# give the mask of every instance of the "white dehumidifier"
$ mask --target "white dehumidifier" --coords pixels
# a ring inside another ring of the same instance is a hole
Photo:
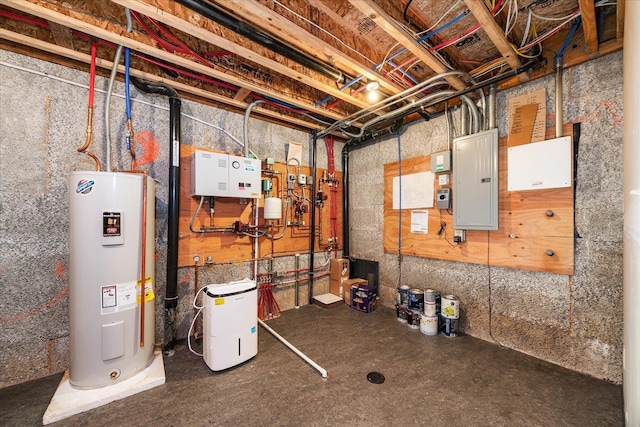
[[[258,345],[257,318],[257,290],[255,282],[248,279],[222,284],[215,284],[207,285],[204,294],[203,357],[210,370],[217,371],[227,369],[248,360],[257,354]]]

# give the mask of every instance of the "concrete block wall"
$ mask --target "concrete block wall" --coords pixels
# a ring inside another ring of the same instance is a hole
[[[0,388],[63,371],[68,367],[69,332],[68,311],[68,209],[67,180],[70,171],[96,169],[92,160],[75,150],[85,142],[88,73],[52,64],[0,49],[0,248],[0,288],[4,292],[0,301]],[[148,131],[143,147],[136,147],[143,166],[156,181],[156,342],[163,343],[172,331],[165,321],[164,297],[166,286],[169,115],[167,98],[140,93],[132,87],[134,129],[138,135]],[[242,142],[244,116],[190,101],[182,101],[182,144],[240,153],[243,148],[215,127],[222,128]],[[281,162],[285,159],[285,144],[295,140],[309,146],[310,134],[251,118],[249,125],[250,148],[260,159],[269,156]],[[129,169],[130,155],[123,149],[125,124],[123,85],[117,81],[111,103],[112,169]],[[185,338],[193,315],[194,267],[179,268],[179,302],[174,321],[178,339]],[[100,159],[106,171],[104,105],[107,79],[97,77],[92,150]],[[199,287],[209,283],[222,283],[251,276],[251,264],[199,266]],[[294,306],[294,285],[286,284],[274,290],[281,309],[288,309]],[[274,266],[278,270],[292,270],[295,257],[276,258]],[[327,277],[314,283],[314,295],[328,292],[329,282]],[[326,168],[327,162],[324,143],[318,143],[318,167]],[[302,285],[299,292],[299,305],[308,305],[308,286]],[[326,254],[317,253],[315,266],[324,264]],[[341,144],[336,144],[335,164],[339,167]],[[303,165],[309,165],[309,150],[303,149]],[[301,267],[308,266],[308,255],[301,255]],[[266,263],[260,262],[259,271],[265,271]]]
[[[581,136],[579,145],[575,212],[577,237],[575,245],[575,273],[570,276],[404,256],[399,266],[396,254],[383,254],[383,164],[398,161],[397,136],[392,136],[374,145],[353,151],[350,157],[350,256],[380,261],[382,303],[392,307],[398,284],[425,289],[432,288],[460,296],[462,309],[461,329],[467,334],[503,345],[562,366],[619,384],[622,380],[622,232],[623,228],[622,201],[622,51],[570,69],[564,71],[564,121],[581,123]],[[406,128],[400,136],[400,157],[409,158],[444,150],[447,146],[446,119],[440,117],[427,122],[421,122]],[[547,91],[547,126],[554,126],[554,78],[549,76],[498,94],[498,123],[500,136],[506,135],[506,111],[509,98],[544,87]]]

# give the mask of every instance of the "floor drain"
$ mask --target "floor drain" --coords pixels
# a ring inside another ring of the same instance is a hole
[[[385,380],[385,379],[384,375],[378,372],[371,372],[367,374],[367,378],[369,382],[376,384],[382,384]]]

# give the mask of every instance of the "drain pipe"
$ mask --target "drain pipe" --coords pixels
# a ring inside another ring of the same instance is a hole
[[[165,351],[173,351],[176,339],[175,329],[173,323],[178,300],[178,281],[177,277],[178,263],[179,190],[180,186],[179,164],[180,160],[181,106],[181,101],[177,92],[172,88],[164,84],[151,82],[131,77],[131,81],[139,91],[149,94],[156,94],[169,97],[170,130],[169,159],[170,168],[169,174],[167,250],[167,256],[165,302],[165,307],[171,328],[171,337],[165,345]]]
[[[314,131],[312,138],[312,149],[311,153],[312,173],[312,179],[313,177],[311,200],[312,200],[310,208],[310,219],[311,225],[310,229],[309,250],[309,274],[308,278],[309,282],[309,287],[308,298],[309,304],[313,303],[314,271],[315,268],[314,263],[315,254],[316,212],[317,173],[317,131]],[[296,294],[296,306],[297,304],[297,292]]]
[[[346,80],[342,72],[337,69],[319,61],[311,57],[299,50],[291,46],[285,44],[259,29],[240,20],[209,2],[200,0],[176,0],[176,2],[253,41],[277,53],[325,76],[330,78],[338,83],[342,83]]]
[[[344,145],[342,152],[342,160],[343,182],[343,234],[343,258],[349,258],[350,250],[349,227],[350,227],[349,218],[349,156],[351,145],[351,141]]]
[[[323,380],[326,380],[328,375],[326,369],[323,368],[303,353],[281,336],[263,322],[262,320],[258,319],[258,323],[285,345],[305,361],[318,371],[319,371],[321,375]]]
[[[255,106],[263,102],[262,100],[255,100],[247,106],[245,111],[243,129],[244,157],[248,158],[250,153],[249,146],[249,136],[248,125],[251,112]],[[257,237],[253,237],[253,244],[253,277],[257,285],[258,277],[259,242]],[[258,227],[259,215],[258,198],[254,198],[252,206],[253,214],[253,220],[256,228]]]

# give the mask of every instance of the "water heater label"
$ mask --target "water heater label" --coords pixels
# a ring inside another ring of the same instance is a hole
[[[122,233],[122,212],[102,212],[102,245],[115,245],[124,244],[124,241]]]
[[[81,194],[87,194],[91,192],[92,188],[95,184],[94,180],[89,180],[83,179],[78,182],[76,189],[76,193]]]
[[[126,282],[126,283],[106,285],[101,287],[101,313],[102,315],[115,313],[136,308],[136,281]]]
[[[225,299],[223,298],[217,298],[214,300],[214,304],[217,305],[224,305],[225,301]]]
[[[154,295],[153,288],[151,280],[151,277],[147,277],[145,281],[145,302],[148,302],[154,299]],[[136,298],[137,305],[138,304],[140,304],[140,288],[141,282],[139,279],[136,283],[137,300]]]

